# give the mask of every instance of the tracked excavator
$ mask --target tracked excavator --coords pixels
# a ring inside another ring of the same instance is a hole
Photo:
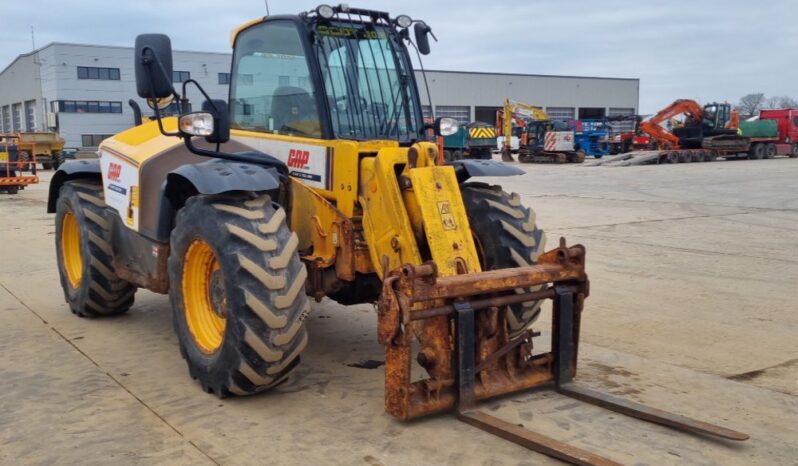
[[[505,99],[502,109],[497,112],[497,124],[500,134],[505,135],[501,151],[503,161],[514,161],[512,154],[511,137],[514,121],[520,128],[518,161],[526,163],[582,163],[585,158],[585,152],[576,148],[575,143],[575,132],[566,123],[552,120],[546,111],[536,106]]]

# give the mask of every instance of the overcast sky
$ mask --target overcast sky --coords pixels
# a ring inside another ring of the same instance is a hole
[[[648,2],[611,0],[549,1],[498,0],[482,1],[385,0],[353,2],[349,5],[378,9],[426,20],[440,40],[423,62],[427,68],[436,69],[641,78],[640,113],[652,113],[677,98],[737,101],[742,94],[762,92],[769,96],[788,95],[798,99],[798,0],[707,0]],[[31,29],[33,25],[37,47],[56,41],[131,46],[138,32],[163,32],[170,35],[175,49],[209,51],[229,51],[229,33],[235,26],[252,18],[265,15],[264,0],[140,0],[132,1],[86,0],[3,0],[0,12],[0,70],[17,56],[32,49]],[[318,2],[299,0],[269,0],[271,14],[290,14],[315,7]]]

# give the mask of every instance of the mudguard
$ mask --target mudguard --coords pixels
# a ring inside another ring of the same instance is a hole
[[[279,189],[281,184],[281,179],[287,179],[287,168],[281,161],[265,154],[252,152],[264,158],[265,165],[255,164],[219,159],[212,159],[199,163],[182,165],[169,173],[162,188],[162,199],[158,214],[157,231],[153,232],[156,240],[168,241],[173,219],[176,212],[182,205],[185,199],[181,197],[181,190],[187,185],[193,186],[198,194],[217,194],[234,191],[249,191],[256,192],[273,191]]]
[[[99,159],[81,159],[79,160],[71,160],[61,164],[51,180],[49,188],[47,208],[47,213],[55,213],[57,201],[61,186],[67,181],[76,179],[87,178],[92,178],[101,179],[101,172]]]
[[[200,194],[217,194],[230,191],[268,191],[276,189],[280,186],[280,168],[285,168],[280,161],[280,166],[265,166],[219,159],[212,159],[201,163],[183,165],[170,172],[167,178],[167,186],[180,177],[190,182]]]
[[[461,183],[471,177],[483,177],[487,176],[491,177],[510,176],[520,175],[526,173],[522,169],[498,161],[492,160],[465,159],[452,162],[451,165],[454,166],[458,181]]]

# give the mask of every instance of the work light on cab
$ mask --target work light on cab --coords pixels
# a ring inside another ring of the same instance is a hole
[[[395,18],[395,24],[401,28],[405,29],[410,27],[413,21],[408,15],[400,15]]]
[[[325,19],[330,19],[334,16],[335,12],[332,6],[324,4],[317,6],[316,11],[319,16]]]
[[[193,112],[180,116],[179,123],[180,131],[186,135],[195,136],[209,136],[213,134],[214,128],[214,118],[212,114],[207,112]]]

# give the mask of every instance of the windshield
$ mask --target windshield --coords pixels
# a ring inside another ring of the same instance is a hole
[[[369,24],[345,23],[318,24],[316,45],[326,96],[330,106],[332,127],[337,137],[361,140],[374,139],[394,139],[405,142],[418,139],[421,133],[422,123],[417,107],[418,100],[409,63],[399,45],[386,27]]]

